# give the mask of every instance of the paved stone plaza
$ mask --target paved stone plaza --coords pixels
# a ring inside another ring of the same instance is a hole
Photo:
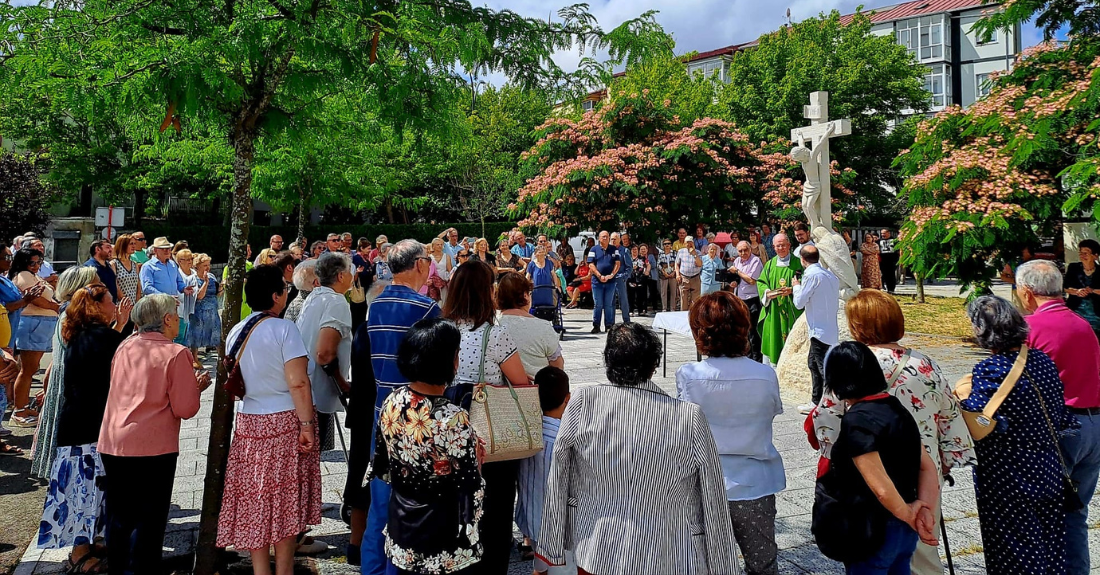
[[[787,478],[787,489],[777,496],[777,536],[780,553],[780,572],[786,574],[843,574],[841,565],[824,558],[813,543],[810,531],[810,520],[817,455],[807,444],[802,427],[803,418],[793,407],[807,399],[787,393],[783,396],[787,411],[775,421],[775,442],[783,457]],[[174,556],[191,553],[196,539],[203,480],[212,390],[207,390],[199,416],[183,423],[180,454],[169,530],[165,543],[165,555]],[[985,573],[970,471],[960,470],[955,475],[958,485],[943,492],[943,510],[956,572],[962,574]],[[322,463],[325,508],[323,524],[314,529],[313,535],[331,544],[330,551],[315,560],[301,562],[320,573],[351,574],[359,570],[344,563],[343,551],[348,535],[347,527],[338,519],[338,508],[346,473],[343,453],[338,449],[323,454]],[[591,310],[574,310],[567,314],[568,334],[563,344],[566,367],[575,386],[606,382],[602,367],[603,336],[590,335]],[[950,381],[956,380],[984,355],[981,350],[941,338],[923,338],[915,335],[908,343],[920,348],[941,365]],[[668,378],[663,377],[659,368],[656,380],[667,392],[675,393],[674,373],[677,366],[695,359],[693,343],[688,337],[670,334],[668,338]],[[16,571],[19,575],[58,573],[66,552],[41,552],[31,547]],[[1091,536],[1094,573],[1100,573],[1100,531],[1094,521]],[[520,561],[516,555],[510,573],[526,575],[531,572],[530,563]],[[1091,516],[1100,519],[1100,502],[1094,499]],[[650,324],[651,318],[641,318],[642,323]]]

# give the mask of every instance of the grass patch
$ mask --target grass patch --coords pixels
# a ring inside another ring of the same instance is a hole
[[[906,323],[906,331],[910,332],[956,338],[973,338],[973,331],[965,310],[966,303],[963,298],[947,297],[926,297],[926,304],[918,303],[910,296],[896,297],[902,309]]]

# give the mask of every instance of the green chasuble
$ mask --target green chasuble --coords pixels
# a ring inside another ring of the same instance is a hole
[[[773,365],[777,364],[785,342],[795,321],[803,311],[795,308],[792,296],[780,296],[768,301],[765,295],[767,291],[793,286],[794,275],[803,271],[800,260],[792,254],[790,258],[790,265],[785,267],[778,266],[779,257],[769,259],[757,281],[758,292],[763,306],[759,320],[759,327],[762,344],[762,353]]]

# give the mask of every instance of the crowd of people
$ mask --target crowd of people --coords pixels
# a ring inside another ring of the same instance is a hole
[[[973,467],[987,572],[997,574],[1088,572],[1087,508],[1100,471],[1100,346],[1089,318],[1094,256],[1065,274],[1045,259],[1029,261],[1012,269],[1021,311],[1004,299],[983,295],[967,307],[978,343],[991,352],[964,381],[950,386],[935,361],[901,343],[906,325],[899,303],[868,275],[867,262],[896,267],[889,231],[861,242],[865,288],[843,304],[836,275],[825,268],[804,224],[794,226],[795,241],[767,225],[725,238],[704,230],[638,246],[627,233],[600,231],[578,258],[569,242],[512,231],[492,243],[447,229],[429,243],[335,234],[311,245],[274,236],[247,267],[242,315],[224,341],[228,391],[238,399],[216,544],[249,553],[256,574],[291,575],[294,555],[328,548],[306,534],[321,518],[320,452],[330,449],[337,424],[351,430],[344,502],[351,510],[347,560],[365,574],[507,573],[516,525],[536,574],[741,573],[738,549],[749,574],[777,574],[776,495],[787,487],[784,463],[772,439],[773,419],[783,411],[774,363],[797,316],[806,313],[813,398],[805,405],[807,440],[820,454],[812,531],[823,554],[844,562],[848,573],[939,573],[940,492],[953,468]],[[199,358],[221,342],[223,279],[212,274],[210,257],[161,236],[148,245],[141,231],[91,245],[89,261],[54,274],[34,236],[0,249],[0,376],[14,405],[10,425],[36,427],[32,473],[49,481],[38,538],[40,548],[71,548],[65,571],[73,573],[158,573],[179,448],[180,421],[194,417],[211,378]],[[594,332],[607,332],[602,356],[608,383],[572,388],[557,332],[535,312],[542,306],[577,305],[586,292],[592,298]],[[678,368],[675,398],[653,383],[662,345],[654,331],[629,319],[650,308],[685,310],[701,359]],[[494,455],[490,390],[533,390],[538,415],[496,425],[522,425],[536,453]],[[29,398],[30,380],[46,352],[53,353],[40,398]],[[854,342],[839,342],[838,306],[844,305]],[[1081,243],[1082,254],[1100,254],[1100,245]],[[19,449],[0,443],[4,455]]]

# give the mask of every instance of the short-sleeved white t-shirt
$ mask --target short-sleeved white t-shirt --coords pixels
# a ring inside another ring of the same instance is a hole
[[[551,323],[540,318],[509,315],[499,315],[499,320],[501,327],[506,327],[518,349],[525,370],[528,376],[534,377],[539,370],[548,366],[550,361],[562,356],[559,336],[554,330]]]
[[[342,375],[346,381],[350,381],[352,338],[351,330],[352,318],[349,303],[342,294],[338,294],[328,287],[318,287],[313,290],[303,305],[296,323],[310,358],[309,371],[313,396],[316,409],[321,413],[333,413],[343,410],[336,387],[332,379],[317,362],[316,347],[318,343],[321,330],[325,328],[331,328],[339,332],[341,339],[337,349],[337,357]]]
[[[245,396],[238,411],[250,414],[269,414],[292,410],[294,406],[284,372],[284,363],[308,355],[300,334],[294,323],[280,318],[268,318],[260,322],[254,329],[244,348],[239,365],[245,385]],[[228,334],[226,346],[230,350],[250,318],[261,312],[255,312],[236,325]]]
[[[459,366],[454,383],[468,384],[487,383],[494,385],[503,384],[500,364],[517,352],[517,347],[513,340],[507,327],[502,325],[492,325],[490,331],[486,323],[471,331],[472,323],[465,321],[455,322],[461,333],[461,341],[459,355]],[[490,334],[485,354],[484,377],[481,382],[478,377],[482,358],[482,346],[486,332]]]

